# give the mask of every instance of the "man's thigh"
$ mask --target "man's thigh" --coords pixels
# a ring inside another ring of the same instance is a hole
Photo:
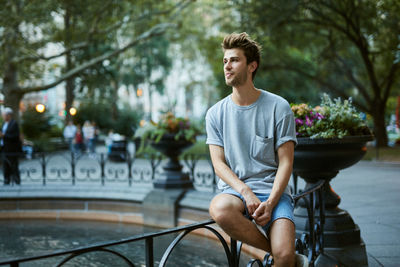
[[[213,213],[219,213],[224,212],[222,213],[238,212],[243,213],[245,208],[244,205],[243,201],[239,198],[238,197],[231,194],[222,193],[217,195],[216,195],[212,200],[210,204],[210,212],[213,217]]]

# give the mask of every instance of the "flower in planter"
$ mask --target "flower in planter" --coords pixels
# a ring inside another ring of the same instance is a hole
[[[143,126],[137,130],[135,134],[135,138],[142,138],[142,143],[148,140],[152,140],[158,143],[164,135],[173,133],[175,140],[184,140],[189,141],[194,143],[197,135],[201,133],[201,129],[197,123],[189,120],[188,118],[177,117],[171,112],[167,112],[161,116],[158,123],[151,121]]]
[[[326,94],[324,93],[320,106],[312,107],[306,104],[292,104],[291,107],[294,114],[296,126],[296,131],[297,137],[324,138],[342,138],[345,136],[372,135],[369,129],[366,125],[360,114],[352,104],[351,98],[343,101],[339,98],[333,100]]]

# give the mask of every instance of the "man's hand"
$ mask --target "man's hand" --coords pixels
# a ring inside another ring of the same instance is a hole
[[[253,214],[252,212],[252,216],[256,223],[261,226],[264,226],[270,221],[273,208],[270,204],[266,202],[262,202],[254,212]]]
[[[242,193],[242,195],[246,203],[246,205],[250,216],[251,215],[254,213],[261,203],[261,202],[253,192],[249,189]]]

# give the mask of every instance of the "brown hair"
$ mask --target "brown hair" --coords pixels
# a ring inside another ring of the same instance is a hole
[[[248,64],[254,61],[257,63],[257,67],[252,74],[253,80],[260,64],[261,46],[257,42],[250,38],[250,36],[245,32],[241,33],[233,33],[226,36],[223,41],[221,45],[224,51],[230,49],[238,48],[243,50]]]

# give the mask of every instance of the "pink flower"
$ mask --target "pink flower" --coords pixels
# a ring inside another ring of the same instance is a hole
[[[303,125],[304,124],[303,120],[302,120],[298,118],[296,118],[295,121],[296,125]]]
[[[312,126],[313,120],[311,119],[307,116],[306,117],[306,122],[305,122],[307,126]]]

